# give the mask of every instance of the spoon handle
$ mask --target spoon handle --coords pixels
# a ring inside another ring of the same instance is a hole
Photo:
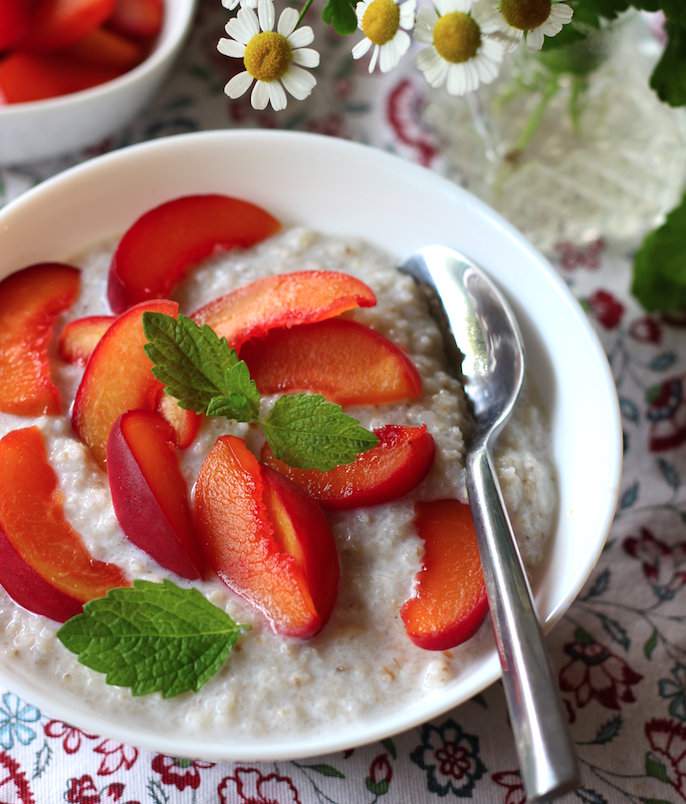
[[[553,675],[547,656],[527,580],[490,456],[488,446],[484,445],[470,452],[467,464],[467,488],[477,534],[490,609],[490,614],[502,668],[502,678],[524,785],[530,802],[544,800],[575,788],[578,783],[578,766]]]

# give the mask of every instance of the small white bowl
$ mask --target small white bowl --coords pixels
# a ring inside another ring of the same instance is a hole
[[[165,0],[165,17],[163,27],[153,50],[143,62],[118,78],[87,90],[45,100],[16,104],[0,105],[0,165],[19,164],[60,155],[93,144],[126,125],[154,94],[169,71],[191,27],[196,0]]]
[[[123,232],[140,214],[163,201],[192,193],[223,193],[248,199],[268,209],[286,224],[300,224],[331,234],[361,237],[401,260],[422,246],[436,242],[458,248],[490,273],[513,303],[524,336],[528,361],[528,374],[549,417],[551,429],[550,445],[557,473],[559,512],[544,568],[534,582],[538,612],[547,629],[569,608],[598,561],[615,510],[621,471],[621,427],[615,387],[604,352],[584,312],[552,267],[516,230],[475,197],[436,174],[375,149],[332,138],[303,134],[246,130],[192,134],[158,140],[97,158],[39,185],[0,211],[1,277],[39,260],[67,260],[100,241]],[[500,677],[499,661],[492,641],[483,640],[463,665],[459,676],[435,691],[417,690],[417,698],[386,712],[306,733],[237,734],[229,728],[209,732],[155,728],[142,716],[99,712],[68,690],[54,688],[36,666],[0,653],[0,686],[15,690],[54,716],[92,732],[175,756],[270,761],[332,752],[375,741],[429,720],[469,699]]]

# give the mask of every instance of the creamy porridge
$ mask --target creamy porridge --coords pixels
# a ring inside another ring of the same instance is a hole
[[[86,669],[56,639],[57,624],[18,608],[0,588],[1,647],[30,668],[82,697],[102,712],[132,713],[150,725],[206,735],[227,727],[238,733],[301,733],[393,708],[456,677],[470,651],[485,638],[486,628],[465,645],[448,652],[428,652],[413,646],[406,634],[398,611],[410,594],[421,562],[422,544],[413,529],[413,502],[452,496],[464,500],[464,435],[470,423],[460,384],[445,369],[440,336],[413,281],[397,272],[390,257],[362,242],[328,237],[294,227],[249,250],[215,257],[190,276],[174,295],[186,313],[224,293],[266,275],[296,270],[321,269],[342,271],[359,277],[377,293],[378,306],[347,314],[381,332],[407,352],[422,376],[424,395],[411,403],[347,409],[368,428],[390,423],[426,426],[436,441],[436,459],[428,477],[411,493],[397,502],[330,515],[341,563],[340,595],[329,624],[308,643],[275,636],[261,616],[218,581],[189,583],[173,576],[175,583],[195,586],[238,621],[252,626],[222,670],[198,693],[164,701],[157,695],[134,699],[127,690],[105,685],[103,676]],[[0,435],[36,422],[45,436],[49,457],[62,486],[66,514],[95,558],[117,563],[130,578],[158,580],[171,575],[125,538],[113,511],[107,478],[73,434],[67,416],[30,419],[0,414]],[[548,429],[540,409],[524,397],[501,440],[497,468],[525,561],[530,567],[540,561],[554,518],[556,491],[548,447]],[[116,244],[111,242],[74,260],[83,270],[81,294],[65,320],[109,312],[105,294],[110,258]],[[218,435],[231,432],[259,448],[258,435],[247,426],[208,419],[192,446],[182,453],[182,471],[192,486],[203,460]],[[84,369],[54,360],[54,375],[66,401],[72,399]]]

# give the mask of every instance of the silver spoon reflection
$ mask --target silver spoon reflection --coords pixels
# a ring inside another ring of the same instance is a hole
[[[432,311],[440,327],[453,370],[460,375],[472,408],[475,426],[469,441],[466,464],[467,490],[477,533],[492,622],[502,669],[502,678],[521,771],[529,802],[544,800],[575,788],[578,783],[577,762],[531,597],[531,593],[493,467],[491,453],[499,433],[510,416],[523,384],[525,360],[521,336],[514,316],[499,291],[480,269],[458,252],[440,245],[422,248],[399,268],[425,288]]]

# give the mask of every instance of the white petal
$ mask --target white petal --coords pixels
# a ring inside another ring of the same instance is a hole
[[[316,50],[309,48],[300,48],[292,51],[292,58],[294,64],[309,68],[315,68],[319,66],[320,62],[320,55]]]
[[[239,10],[236,18],[243,24],[250,33],[251,36],[255,35],[260,32],[259,21],[256,13],[252,8],[244,7]]]
[[[313,29],[309,26],[304,26],[291,33],[287,38],[293,48],[305,47],[311,44],[314,40],[314,34]]]
[[[358,22],[358,26],[361,26],[364,15],[366,11],[370,4],[371,0],[366,1],[357,3],[355,9],[356,15]]]
[[[417,61],[417,66],[424,74],[426,81],[433,87],[437,87],[444,83],[447,74],[449,65],[438,54],[432,46],[423,50],[418,54]]]
[[[475,91],[478,87],[480,82],[477,67],[473,60],[465,63],[465,70],[467,77],[467,87],[468,91]]]
[[[253,81],[253,77],[246,71],[244,71],[231,78],[225,87],[225,93],[230,98],[235,99],[243,95],[250,87]]]
[[[534,30],[539,31],[547,36],[555,36],[560,33],[563,27],[563,24],[550,18],[547,21]]]
[[[467,75],[464,64],[454,64],[449,67],[447,78],[447,91],[452,95],[464,95],[467,91]]]
[[[528,48],[533,51],[541,50],[544,40],[544,36],[543,31],[539,29],[527,32],[526,37],[526,43]]]
[[[505,40],[497,39],[492,36],[483,36],[481,46],[479,53],[484,55],[492,61],[501,61],[509,45],[509,40]]]
[[[475,62],[480,81],[484,83],[490,83],[497,77],[499,70],[498,64],[482,55],[477,58]]]
[[[217,48],[218,51],[225,56],[239,58],[243,56],[245,48],[245,45],[233,39],[221,38],[218,43]]]
[[[410,31],[414,24],[415,20],[416,4],[415,0],[408,0],[400,5],[400,18],[399,22],[401,27]]]
[[[273,81],[268,84],[269,96],[272,107],[275,111],[281,111],[287,107],[287,97],[283,87],[279,81]]]
[[[467,12],[471,10],[473,4],[473,0],[433,0],[441,15],[444,15],[456,11],[463,12]]]
[[[298,100],[302,100],[309,96],[312,90],[316,84],[316,80],[312,74],[297,66],[293,65],[288,70],[282,78],[282,82],[286,90],[294,97]]]
[[[353,47],[352,51],[352,55],[354,59],[359,59],[363,57],[368,51],[372,44],[371,40],[365,37]]]
[[[269,87],[266,82],[257,80],[251,95],[251,105],[257,110],[261,110],[265,109],[269,101]]]
[[[373,73],[376,67],[380,49],[378,45],[374,45],[368,69],[370,74]]]
[[[387,73],[396,66],[400,58],[396,56],[396,52],[393,44],[393,40],[390,41],[381,46],[379,50],[379,62],[381,73]]]
[[[240,0],[241,4],[241,6],[246,8],[257,9],[258,1],[259,0]]]
[[[284,9],[280,15],[277,28],[277,32],[287,37],[294,31],[297,24],[299,15],[297,10],[289,7]]]
[[[272,31],[274,26],[275,18],[275,13],[273,0],[258,0],[258,17],[260,26],[262,31]]]
[[[421,7],[417,14],[414,34],[416,39],[421,42],[429,44],[433,41],[433,30],[438,18],[433,8]]]
[[[225,26],[226,32],[235,40],[243,44],[247,44],[253,34],[248,26],[245,25],[243,21],[237,17],[233,17]]]
[[[398,59],[402,58],[408,50],[411,44],[411,37],[404,31],[397,31],[392,41],[394,43]]]
[[[241,0],[222,0],[222,6],[227,9],[231,10],[235,9],[238,5],[240,1]]]
[[[549,19],[553,19],[563,24],[563,25],[569,23],[573,17],[573,9],[565,3],[553,3]]]

